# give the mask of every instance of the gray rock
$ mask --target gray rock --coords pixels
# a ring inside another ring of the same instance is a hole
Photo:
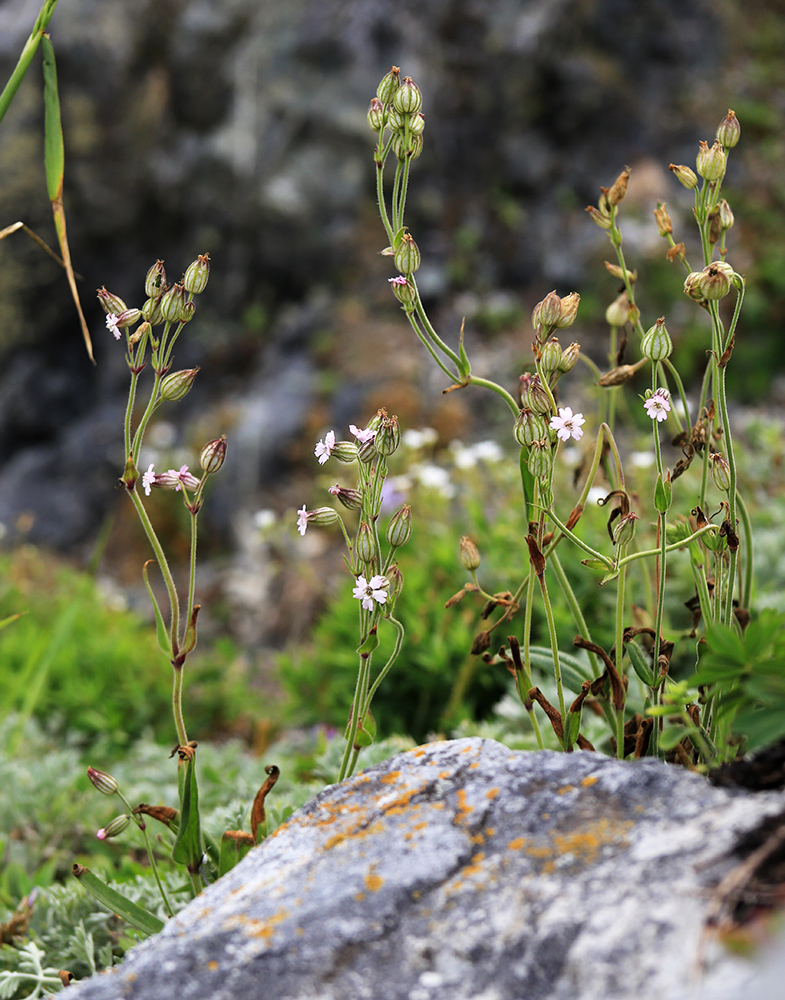
[[[729,854],[741,834],[784,806],[782,793],[752,794],[710,787],[702,778],[651,759],[627,764],[589,753],[514,752],[493,741],[467,739],[418,747],[322,792],[224,878],[192,902],[157,936],[132,951],[121,968],[84,982],[71,991],[76,1000],[170,1000],[240,1000],[244,998],[472,1000],[600,1000],[686,996],[704,963],[704,985],[747,981],[751,970],[721,950],[703,931],[713,888],[734,863]]]

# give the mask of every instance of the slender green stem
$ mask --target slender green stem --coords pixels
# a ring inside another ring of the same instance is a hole
[[[125,806],[128,813],[142,832],[151,867],[160,893],[167,912],[170,917],[174,915],[173,909],[169,901],[161,880],[157,862],[154,853],[145,821],[135,814],[133,809],[128,801],[119,790],[115,792]]]
[[[750,607],[753,578],[753,536],[750,518],[745,504],[741,496],[737,493],[737,507],[744,534],[745,545],[744,549],[745,553],[743,585],[741,591],[741,607],[746,608]]]
[[[697,540],[705,534],[719,531],[715,524],[707,524],[683,540],[668,544],[664,548],[665,553],[670,552],[687,547],[692,542]],[[663,550],[658,548],[654,549],[642,550],[623,557],[615,564],[618,569],[638,559],[655,557],[660,555]]]
[[[543,598],[543,603],[549,630],[549,637],[553,658],[554,674],[559,704],[559,709],[565,730],[567,725],[566,712],[559,656],[558,639],[555,626],[555,620],[544,575],[538,577]]]
[[[412,327],[420,340],[426,348],[438,366],[451,380],[456,381],[459,379],[458,373],[450,370],[441,359],[432,345],[428,337],[420,328],[417,317],[411,312],[407,311],[407,317]]]
[[[351,774],[350,765],[351,758],[358,727],[360,722],[363,694],[367,686],[366,681],[367,673],[370,668],[371,655],[361,653],[358,668],[358,672],[349,728],[346,738],[346,745],[338,778],[339,782]]]
[[[431,340],[455,365],[457,370],[460,371],[460,358],[438,335],[430,322],[421,300],[419,292],[414,277],[410,275],[409,280],[413,283],[416,292],[415,301],[415,305],[418,315],[426,333]]]
[[[190,512],[191,516],[190,545],[189,578],[188,598],[186,620],[186,629],[190,626],[193,613],[195,597],[196,563],[197,541],[197,519],[198,513]]]
[[[621,569],[618,575],[615,628],[615,642],[616,668],[619,678],[623,678],[623,665],[624,651],[623,642],[625,599],[625,589],[626,571]],[[617,759],[624,759],[624,724],[625,708],[623,704],[618,710],[617,719]],[[627,549],[626,544],[620,544],[619,549],[619,566],[621,564]]]
[[[533,704],[528,700],[528,692],[533,686],[531,674],[530,647],[534,588],[533,586],[534,570],[530,564],[528,576],[524,621],[524,644],[522,661],[524,668],[524,679],[527,686],[525,698],[520,690],[520,681],[516,676],[516,687],[524,707],[527,711],[535,733],[535,737],[539,748],[544,750],[544,742]]]
[[[134,489],[129,493],[145,532],[152,548],[166,587],[169,596],[171,616],[170,629],[170,641],[172,646],[173,656],[176,655],[178,643],[180,616],[179,598],[171,571],[163,549],[145,509],[137,490]]]

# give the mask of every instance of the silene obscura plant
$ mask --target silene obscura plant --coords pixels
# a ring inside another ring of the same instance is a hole
[[[453,390],[477,387],[493,391],[507,408],[511,433],[520,447],[521,576],[506,592],[487,593],[478,578],[480,550],[469,537],[459,539],[460,562],[471,578],[447,605],[473,594],[483,599],[482,626],[471,650],[491,667],[509,669],[538,746],[603,750],[624,757],[659,756],[693,766],[725,760],[738,752],[731,727],[734,679],[705,670],[716,636],[741,634],[748,622],[752,579],[752,532],[738,483],[725,386],[744,294],[744,280],[726,258],[726,237],[735,219],[721,191],[729,154],[740,138],[740,125],[731,110],[719,125],[713,145],[701,142],[695,168],[670,165],[676,181],[692,192],[700,241],[700,262],[693,267],[662,202],[653,211],[671,263],[685,271],[684,294],[705,315],[707,362],[697,401],[691,403],[671,359],[672,343],[664,318],[643,324],[635,297],[636,272],[629,270],[622,248],[620,212],[630,173],[626,169],[586,212],[608,236],[615,260],[605,266],[622,288],[608,309],[611,367],[603,374],[574,341],[563,347],[558,335],[575,324],[580,295],[549,293],[533,310],[532,370],[523,373],[515,392],[473,373],[461,334],[453,348],[440,337],[426,314],[416,283],[421,253],[403,221],[411,168],[423,148],[422,96],[416,84],[394,67],[382,80],[368,110],[368,123],[378,138],[374,153],[378,201],[389,256],[397,272],[388,281],[414,332]],[[227,830],[219,844],[201,830],[196,766],[197,744],[187,733],[181,705],[186,661],[196,643],[199,606],[195,601],[197,522],[209,479],[221,469],[228,448],[223,435],[203,445],[197,470],[140,468],[144,435],[158,408],[182,400],[193,384],[198,370],[172,371],[173,350],[209,280],[209,257],[202,254],[171,287],[160,260],[146,274],[142,308],[131,307],[106,289],[98,290],[108,329],[125,347],[131,383],[124,424],[125,467],[120,479],[151,545],[153,557],[142,570],[155,615],[159,644],[173,671],[173,704],[179,807],[129,805],[113,776],[91,767],[87,773],[99,792],[118,798],[123,808],[97,835],[115,837],[134,823],[144,838],[166,915],[174,912],[155,861],[162,843],[186,872],[188,897],[231,868],[265,833],[265,797],[278,779],[278,768],[271,765],[250,810],[251,831]],[[335,462],[353,474],[327,491],[338,505],[298,510],[297,531],[337,524],[346,543],[347,600],[357,603],[358,667],[353,702],[349,705],[339,780],[353,773],[362,750],[377,734],[371,702],[401,651],[405,631],[394,610],[404,582],[396,556],[412,535],[412,511],[405,503],[383,520],[388,463],[402,437],[398,421],[381,409],[362,427],[351,424],[345,440],[328,429],[313,451],[320,468]],[[656,465],[649,495],[632,502],[616,437],[619,394],[639,370],[648,372],[649,388],[633,404],[650,423]],[[666,592],[673,560],[687,560],[695,589],[691,640],[697,671],[692,681],[673,682],[669,675],[676,634],[668,624]],[[186,507],[191,535],[187,592],[181,596],[145,503],[154,490],[167,491]],[[614,646],[606,650],[596,643],[559,554],[578,553],[570,572],[595,574],[597,586],[615,589]],[[146,935],[161,928],[159,917],[129,900],[78,864],[73,870],[87,890]],[[585,449],[584,475],[569,502],[553,488],[563,446],[571,441]],[[559,648],[551,595],[561,590],[574,622],[579,655]],[[588,368],[598,399],[596,416],[577,411],[572,373],[580,361]],[[608,509],[607,535],[586,539],[581,521],[592,490],[603,487],[598,503]],[[539,600],[547,623],[548,646],[535,644],[532,611]],[[134,426],[139,381],[147,367],[153,373],[149,398]],[[663,462],[661,437],[667,432],[683,455],[671,470]],[[162,609],[148,578],[152,564],[162,576],[168,600]],[[374,662],[381,629],[390,631],[393,649],[381,665]],[[522,632],[499,644],[494,635],[513,620]],[[622,342],[630,340],[639,358],[622,362]],[[154,849],[146,823],[153,819],[161,829]],[[693,463],[696,472],[677,482]]]

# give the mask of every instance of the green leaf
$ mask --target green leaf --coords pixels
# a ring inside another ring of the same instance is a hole
[[[658,475],[654,495],[654,505],[656,510],[661,514],[667,513],[672,503],[672,487],[669,479],[663,480],[661,475]]]
[[[471,366],[464,347],[464,321],[461,325],[459,340],[459,361],[458,370],[461,379],[467,379],[471,374]]]
[[[34,25],[33,29],[24,46],[16,66],[0,97],[0,122],[4,116],[37,50],[44,32],[53,14],[58,0],[45,0]]]
[[[377,727],[374,716],[369,708],[366,714],[362,724],[365,731],[370,734],[372,738],[375,738],[377,731]]]
[[[577,695],[581,692],[583,681],[592,679],[592,674],[588,664],[572,654],[559,650],[559,662],[564,686]],[[529,661],[532,669],[539,669],[546,673],[552,673],[554,665],[553,654],[550,648],[544,647],[531,647],[529,651]]]
[[[614,568],[605,575],[600,581],[600,586],[601,586],[613,580],[617,577],[619,573],[618,569]]]
[[[372,735],[359,725],[358,726],[355,735],[353,745],[356,747],[362,747],[362,748],[370,746],[374,741]]]
[[[571,711],[567,713],[567,719],[568,739],[567,746],[573,746],[578,737],[580,732],[581,718],[581,710],[574,712]]]
[[[89,869],[76,863],[71,871],[77,879],[92,896],[115,913],[148,936],[160,932],[164,926],[163,922],[149,911],[128,899],[100,879]]]
[[[245,857],[250,850],[253,844],[244,840],[240,840],[233,838],[228,830],[222,837],[220,851],[220,858],[218,866],[218,874],[219,878],[223,876]]]
[[[636,673],[643,682],[650,687],[655,687],[655,678],[654,673],[650,665],[648,656],[640,646],[633,640],[628,642],[626,649],[633,667]]]
[[[591,569],[607,572],[608,568],[608,563],[599,559],[590,558],[581,560],[582,565],[586,566]]]
[[[357,651],[360,655],[373,653],[379,645],[379,639],[376,629],[373,629],[363,643],[358,647]]]
[[[675,725],[667,728],[661,733],[659,741],[660,748],[665,751],[673,749],[685,738],[699,731],[694,727],[687,728],[687,727]]]
[[[196,778],[195,751],[189,758],[178,762],[178,784],[180,788],[180,825],[172,852],[173,861],[186,866],[190,872],[198,871],[203,853],[198,802],[198,790]]]

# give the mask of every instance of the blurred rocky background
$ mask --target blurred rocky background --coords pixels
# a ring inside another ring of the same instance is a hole
[[[456,337],[463,316],[476,368],[514,381],[529,355],[530,309],[550,288],[584,295],[576,336],[602,359],[603,314],[616,289],[601,264],[607,243],[583,211],[628,163],[633,171],[625,212],[628,258],[640,271],[643,303],[653,321],[673,301],[669,324],[684,366],[704,347],[679,338],[680,276],[665,263],[650,210],[663,197],[686,236],[691,201],[666,170],[670,162],[689,164],[730,106],[742,121],[742,142],[731,158],[727,192],[737,216],[730,259],[751,279],[733,390],[741,397],[777,399],[785,286],[782,188],[785,18],[777,4],[690,0],[152,0],[61,0],[49,28],[58,62],[66,150],[65,201],[71,250],[96,351],[97,367],[88,362],[63,272],[22,234],[0,242],[0,518],[7,543],[29,542],[85,559],[103,532],[104,562],[122,584],[138,586],[144,543],[117,482],[128,375],[122,351],[106,330],[93,290],[104,284],[132,305],[141,305],[144,274],[158,257],[175,279],[198,252],[212,255],[211,281],[178,348],[176,367],[201,366],[196,386],[184,402],[168,409],[150,436],[150,455],[172,465],[193,462],[203,441],[226,432],[230,456],[205,505],[202,589],[252,610],[239,632],[257,642],[281,628],[280,611],[260,616],[265,580],[253,514],[264,507],[280,513],[289,533],[295,506],[315,504],[313,445],[326,429],[362,421],[384,404],[408,427],[434,426],[443,442],[473,433],[477,416],[494,420],[484,398],[447,395],[388,290],[392,271],[375,205],[373,144],[365,112],[379,80],[394,63],[418,82],[424,95],[425,149],[413,168],[406,220],[424,255],[419,285],[445,338]],[[55,245],[43,173],[43,105],[39,55],[0,128],[0,228],[20,219]],[[38,12],[38,0],[0,1],[0,78],[7,79]],[[157,516],[176,518],[171,504],[156,504]]]

